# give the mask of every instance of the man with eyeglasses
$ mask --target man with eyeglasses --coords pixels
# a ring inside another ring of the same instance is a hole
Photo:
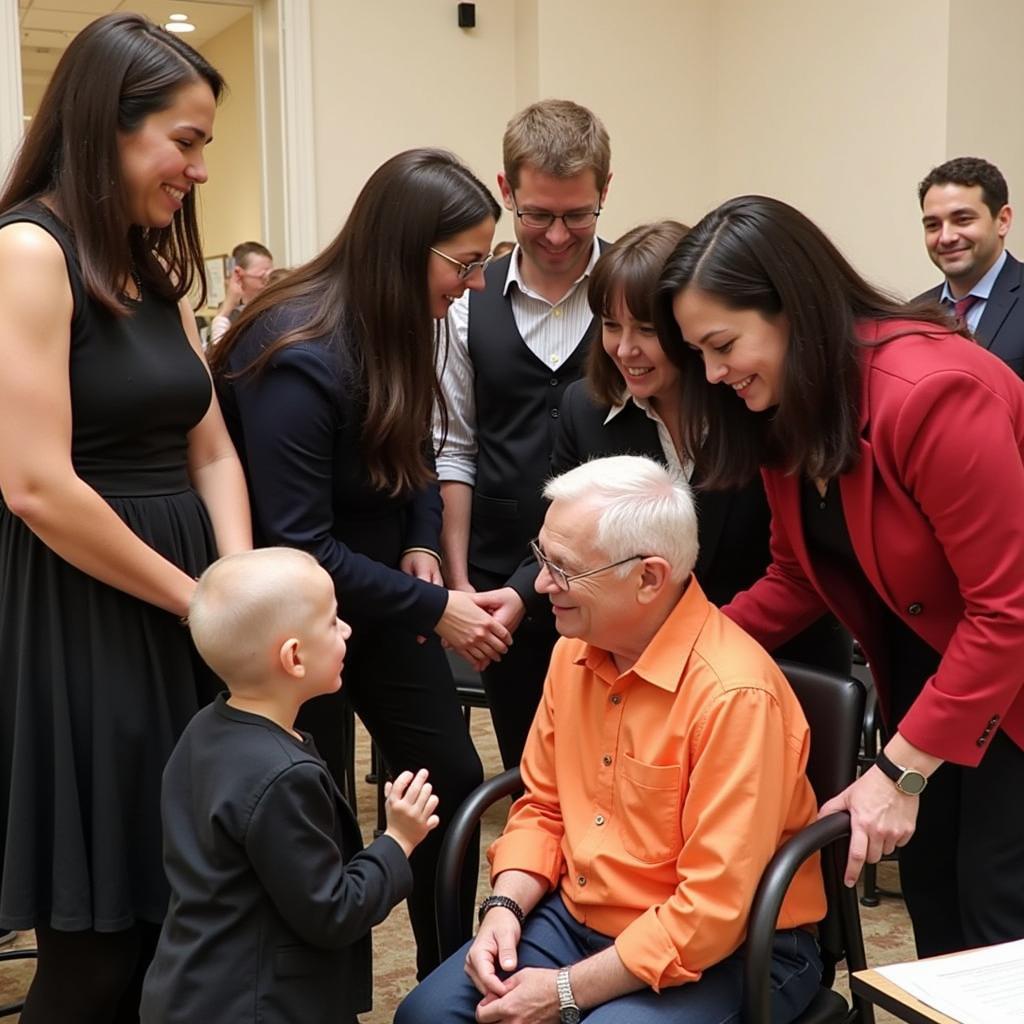
[[[258,242],[249,241],[238,244],[232,251],[230,271],[225,284],[225,297],[211,323],[209,343],[213,344],[220,340],[240,314],[243,306],[248,303],[265,288],[269,277],[274,268],[272,255],[268,248]]]
[[[427,978],[399,1008],[394,1024],[520,1020],[602,1024],[737,1020],[743,991],[743,947],[749,910],[761,873],[778,848],[816,817],[816,801],[805,773],[810,733],[798,701],[768,653],[708,601],[692,573],[697,554],[697,518],[688,485],[659,463],[639,456],[614,456],[584,464],[549,482],[544,492],[551,502],[533,550],[541,569],[535,588],[549,600],[560,636],[522,759],[524,794],[512,807],[503,833],[489,850],[493,893],[481,902],[478,935]],[[824,914],[825,900],[818,863],[803,864],[783,901],[772,954],[772,1020],[787,1023],[801,1014],[818,990],[821,964],[812,930]]]
[[[496,601],[492,610],[515,635],[509,653],[484,669],[483,678],[502,757],[506,766],[517,764],[540,694],[555,634],[548,614],[540,614],[532,586],[533,569],[520,567],[529,556],[528,542],[537,532],[545,512],[541,491],[549,466],[563,389],[582,374],[583,358],[597,323],[587,303],[587,279],[600,251],[595,232],[610,182],[610,143],[604,126],[592,112],[568,100],[545,100],[513,116],[505,131],[499,187],[506,207],[512,212],[517,245],[510,255],[493,261],[485,272],[485,290],[466,292],[449,311],[449,345],[440,365],[442,389],[448,410],[447,436],[437,420],[435,444],[443,444],[436,463],[444,504],[442,543],[446,584],[455,589],[493,592]]]

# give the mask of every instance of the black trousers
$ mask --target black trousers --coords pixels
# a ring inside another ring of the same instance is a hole
[[[500,662],[491,663],[481,674],[503,763],[506,769],[519,765],[526,739],[541,697],[553,647],[558,637],[554,617],[549,608],[545,607],[536,614],[525,616],[513,636],[514,643]],[[507,577],[470,567],[470,580],[476,590],[482,591],[500,588],[506,585]]]
[[[931,777],[921,797],[916,829],[909,843],[898,851],[901,885],[912,923],[918,955],[924,957],[1024,938],[1024,813],[1021,809],[1024,790],[1024,751],[1000,731],[992,736],[979,766],[971,768],[945,762]],[[892,696],[892,721],[898,724],[938,662],[939,656],[915,637],[909,640],[905,634],[894,650],[895,680]]]
[[[407,906],[417,946],[417,978],[422,979],[440,963],[436,931],[434,886],[439,852],[445,829],[456,809],[482,780],[482,767],[457,700],[447,659],[435,635],[420,645],[413,634],[388,626],[355,622],[349,644],[341,692],[312,700],[303,707],[296,724],[310,733],[340,787],[348,757],[341,725],[346,697],[377,745],[391,774],[426,767],[439,801],[440,826],[427,836],[410,858],[415,884]],[[466,859],[461,896],[468,930],[474,909],[480,846],[474,843]]]

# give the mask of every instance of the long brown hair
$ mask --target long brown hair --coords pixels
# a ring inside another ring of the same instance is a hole
[[[366,409],[362,432],[363,452],[371,481],[377,488],[396,494],[425,486],[433,477],[425,454],[435,402],[443,413],[444,405],[434,365],[440,327],[432,328],[427,274],[430,248],[490,218],[498,220],[501,208],[479,179],[452,154],[438,149],[415,149],[398,154],[375,171],[361,191],[341,232],[317,257],[259,293],[209,356],[212,371],[222,379],[262,372],[281,350],[307,340],[327,338],[332,345],[342,339],[352,360]],[[246,367],[229,366],[230,355],[253,322],[285,304],[298,311],[303,321],[267,345]]]
[[[816,477],[831,478],[852,468],[858,456],[859,411],[861,378],[857,321],[913,320],[940,334],[953,333],[957,325],[935,301],[904,302],[866,282],[818,227],[802,213],[779,200],[758,196],[742,196],[728,201],[704,217],[680,243],[664,265],[655,303],[655,321],[663,347],[680,369],[683,445],[691,454],[700,451],[706,488],[739,486],[754,477],[761,466],[770,465]],[[692,285],[735,310],[755,310],[767,318],[783,312],[791,324],[777,409],[751,414],[725,387],[707,382],[701,357],[687,345],[673,314],[675,296]],[[883,344],[909,332],[898,328],[878,341]]]
[[[689,229],[672,219],[634,227],[602,253],[591,272],[588,283],[588,300],[595,317],[611,316],[614,302],[620,297],[633,317],[643,323],[654,323],[654,299],[662,267],[676,245]],[[621,402],[628,391],[621,373],[597,336],[588,351],[585,374],[591,394],[602,404],[612,406]]]
[[[195,206],[195,189],[188,191],[170,226],[153,230],[130,223],[118,147],[118,134],[132,134],[149,115],[171,106],[177,89],[197,81],[205,81],[218,101],[225,84],[220,74],[196,51],[178,37],[138,15],[118,13],[101,17],[87,26],[71,42],[59,62],[6,181],[0,201],[0,213],[45,196],[73,236],[87,293],[117,316],[128,312],[121,289],[133,270],[154,290],[175,302],[189,292],[198,276],[205,302],[205,282]]]

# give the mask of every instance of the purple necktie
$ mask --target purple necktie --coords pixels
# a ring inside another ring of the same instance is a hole
[[[968,312],[976,302],[980,301],[980,297],[974,294],[970,294],[954,302],[954,312],[957,319],[966,323],[966,317]]]

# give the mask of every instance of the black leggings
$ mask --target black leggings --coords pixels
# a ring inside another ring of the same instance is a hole
[[[160,931],[160,925],[140,922],[131,928],[117,932],[61,931],[42,925],[35,926],[38,957],[37,968],[20,1019],[25,1024],[138,1024],[142,982],[155,950]]]

